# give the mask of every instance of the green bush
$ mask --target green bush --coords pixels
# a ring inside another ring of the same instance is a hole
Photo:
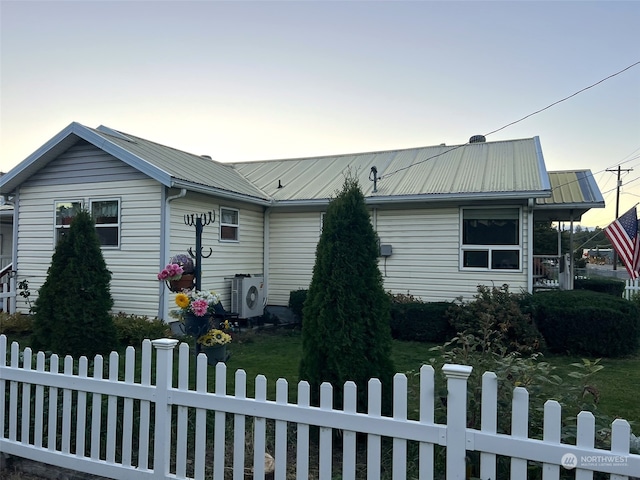
[[[128,315],[121,312],[113,317],[118,343],[120,347],[125,347],[130,346],[139,347],[144,339],[149,339],[168,338],[173,336],[170,328],[168,324],[158,318],[150,319],[144,316]]]
[[[58,242],[44,283],[38,291],[38,297],[33,306],[34,316],[33,347],[40,350],[50,350],[60,355],[71,355],[77,358],[84,355],[91,359],[97,354],[108,354],[118,345],[110,310],[114,304],[110,291],[111,272],[107,268],[93,220],[88,211],[79,211],[72,220],[70,227]]]
[[[583,279],[574,279],[574,290],[586,290],[604,293],[620,298],[623,294],[625,289],[625,283],[619,280],[604,278],[587,278]]]
[[[9,314],[5,312],[0,312],[0,334],[20,336],[31,335],[33,328],[33,320],[31,315],[21,314],[22,313]]]
[[[447,312],[453,304],[450,302],[431,302],[427,303],[417,302],[412,303],[392,303],[391,308],[391,332],[394,339],[403,340],[410,340],[424,342],[433,342],[442,343],[452,338],[456,332],[449,322]]]
[[[298,289],[300,290],[291,291],[290,293],[288,306],[295,315],[300,319],[302,319],[303,309],[304,303],[307,296],[308,290],[304,289]]]
[[[616,357],[632,354],[637,351],[640,339],[640,311],[633,302],[607,294],[583,290],[539,292],[533,296],[535,322],[545,339],[548,347],[553,352],[589,355],[593,356]]]
[[[527,304],[530,297],[526,294],[514,294],[509,292],[508,285],[490,288],[480,285],[473,301],[465,303],[461,301],[450,308],[448,314],[451,323],[456,333],[478,337],[497,348],[506,348],[509,353],[513,351],[526,354],[540,351],[544,345],[544,339],[532,319]]]
[[[357,386],[358,405],[361,411],[367,411],[367,388],[370,378],[378,378],[383,386],[382,411],[391,411],[393,375],[395,371],[391,357],[390,303],[384,288],[382,275],[378,266],[379,240],[373,228],[364,196],[356,179],[348,173],[342,189],[329,204],[324,217],[323,230],[316,248],[316,259],[307,297],[304,302],[302,332],[302,354],[299,366],[299,379],[308,381],[311,388],[311,403],[318,406],[321,384],[327,382],[333,385],[334,408],[343,408],[343,386],[346,381],[353,381]]]

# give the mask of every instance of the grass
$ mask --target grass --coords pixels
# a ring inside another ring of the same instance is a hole
[[[302,350],[302,341],[299,329],[276,328],[278,329],[264,329],[241,333],[228,348],[232,356],[227,362],[229,376],[227,391],[233,392],[233,373],[238,369],[243,369],[247,374],[249,395],[253,395],[253,379],[261,373],[268,379],[268,398],[275,398],[275,381],[280,378],[286,378],[290,387],[290,402],[295,398],[295,386],[298,381],[298,365]],[[602,359],[600,363],[605,368],[594,374],[590,383],[596,387],[600,395],[598,410],[606,415],[625,419],[636,424],[634,431],[640,426],[640,403],[637,399],[638,389],[640,382],[640,354],[631,357],[615,359]],[[438,358],[438,353],[429,350],[437,344],[393,340],[392,357],[397,372],[417,372],[423,364],[428,364],[431,358]],[[582,362],[582,357],[572,356],[551,355],[544,358],[556,368],[556,373],[569,381],[568,373],[576,369],[570,364]],[[209,381],[213,382],[213,371]]]

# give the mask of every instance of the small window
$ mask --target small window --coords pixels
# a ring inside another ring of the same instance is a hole
[[[93,200],[91,203],[91,215],[95,222],[96,230],[102,246],[107,247],[118,247],[119,245],[120,217],[119,212],[120,208],[120,204],[119,200]]]
[[[461,232],[461,267],[473,269],[508,270],[521,270],[521,231],[520,210],[516,208],[498,208],[494,209],[462,209]]]
[[[57,244],[68,232],[71,222],[78,212],[82,211],[82,201],[57,201],[55,204],[55,240]]]
[[[220,210],[220,240],[225,241],[239,241],[239,213],[238,209],[222,208]]]

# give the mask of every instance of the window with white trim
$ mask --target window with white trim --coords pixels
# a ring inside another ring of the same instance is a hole
[[[93,199],[89,201],[89,211],[95,222],[96,231],[102,247],[119,247],[120,219],[120,199]],[[84,200],[55,201],[55,240],[56,244],[68,233],[72,220],[84,207]]]
[[[83,202],[80,200],[72,200],[68,201],[55,201],[55,242],[56,244],[68,233],[71,222],[77,213],[81,211],[83,207]]]
[[[90,211],[95,223],[96,231],[100,240],[101,247],[119,247],[120,219],[120,201],[117,199],[100,199],[90,201]]]
[[[235,209],[220,207],[220,241],[239,241],[239,210]]]
[[[521,270],[521,221],[519,208],[494,208],[490,209],[482,208],[467,208],[461,210],[461,249],[460,264],[462,269],[506,270]]]

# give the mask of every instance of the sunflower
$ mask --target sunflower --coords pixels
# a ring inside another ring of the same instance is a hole
[[[190,300],[188,296],[184,293],[178,293],[175,298],[175,302],[178,307],[182,308],[186,308],[190,305]]]

